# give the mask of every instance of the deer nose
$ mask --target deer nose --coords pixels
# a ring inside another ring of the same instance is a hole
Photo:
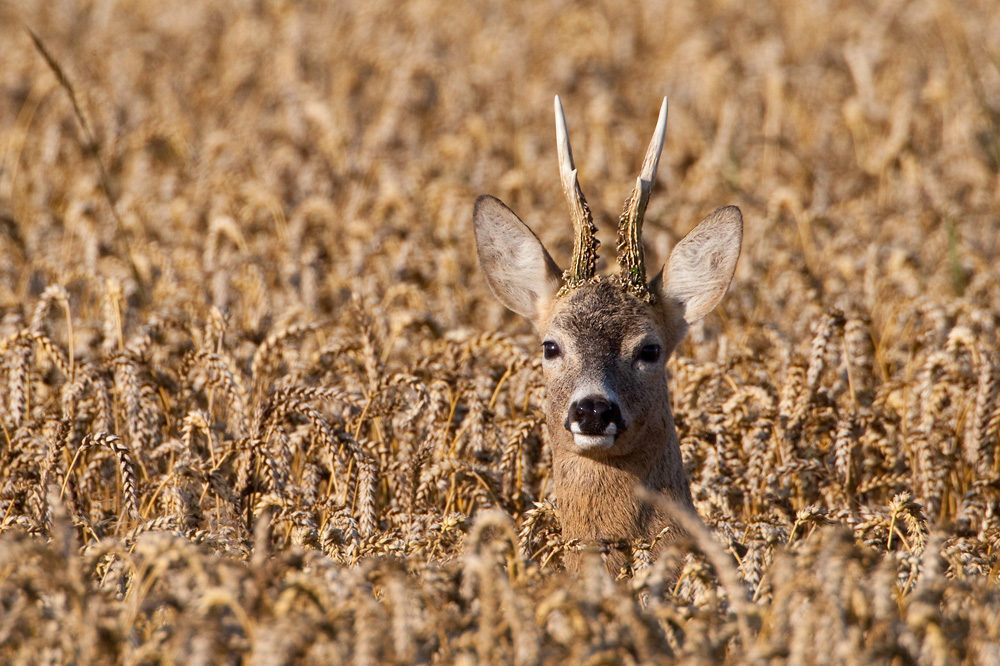
[[[589,396],[576,401],[570,406],[566,424],[566,428],[574,433],[594,436],[616,434],[622,429],[621,416],[619,407],[602,396]],[[610,429],[611,424],[615,425],[614,429]]]
[[[600,398],[593,399],[591,398],[584,398],[574,404],[574,410],[577,420],[588,418],[592,415],[604,420],[605,415],[610,416],[612,409],[612,405],[606,401]],[[610,420],[606,420],[605,423],[610,423]]]

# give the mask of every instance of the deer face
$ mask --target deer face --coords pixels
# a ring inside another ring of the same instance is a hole
[[[499,200],[484,195],[477,201],[474,217],[480,263],[493,292],[507,307],[531,319],[542,340],[543,371],[546,385],[546,415],[550,430],[564,428],[578,453],[594,457],[628,455],[643,443],[640,426],[670,420],[665,362],[686,333],[687,327],[713,309],[724,294],[733,275],[741,241],[742,220],[736,207],[721,208],[708,217],[675,248],[666,269],[646,285],[648,295],[645,299],[628,292],[618,277],[592,278],[572,289],[563,288],[563,275],[533,233]]]
[[[551,428],[565,428],[579,453],[595,455],[620,455],[632,451],[636,423],[644,422],[666,399],[665,361],[676,340],[676,331],[667,331],[652,307],[624,291],[610,281],[604,280],[574,290],[552,304],[552,313],[540,326],[546,394],[546,408]]]
[[[571,268],[564,274],[532,231],[498,199],[485,195],[478,198],[473,215],[479,261],[493,293],[509,308],[531,320],[542,339],[543,368],[547,391],[545,415],[554,440],[571,446],[574,453],[599,458],[628,455],[643,445],[655,445],[644,434],[650,425],[658,432],[672,426],[666,383],[665,361],[682,339],[689,324],[702,318],[720,302],[733,276],[742,240],[742,220],[738,207],[722,207],[707,217],[674,248],[667,266],[647,285],[641,241],[641,225],[662,144],[666,120],[666,100],[639,179],[623,213],[619,230],[619,275],[595,278],[597,243],[589,210],[578,185],[561,108],[556,97],[557,134],[563,189],[568,197],[577,235]]]

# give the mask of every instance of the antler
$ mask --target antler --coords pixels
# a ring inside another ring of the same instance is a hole
[[[651,189],[654,183],[659,159],[665,139],[668,105],[666,96],[662,103],[656,127],[644,159],[641,172],[631,196],[626,202],[619,224],[617,250],[622,286],[632,294],[645,300],[650,300],[650,295],[647,288],[642,240],[642,224]]]
[[[564,113],[559,97],[555,96],[554,106],[560,174],[563,190],[569,205],[575,232],[573,256],[570,268],[564,275],[567,288],[572,288],[592,278],[596,271],[597,250],[599,243],[595,235],[596,231],[591,212],[578,183],[578,173],[574,165]]]

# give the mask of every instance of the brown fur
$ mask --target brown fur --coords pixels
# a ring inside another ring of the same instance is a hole
[[[621,289],[610,279],[601,279],[573,290],[550,304],[548,315],[538,328],[544,339],[558,338],[565,354],[562,364],[545,364],[545,378],[547,390],[545,408],[552,448],[555,483],[564,535],[589,541],[652,538],[668,523],[667,518],[636,498],[636,487],[664,493],[685,506],[692,506],[690,490],[684,470],[670,406],[664,362],[685,333],[686,325],[663,298],[650,306]],[[572,434],[563,426],[572,395],[581,377],[599,377],[620,396],[627,411],[628,427],[609,450],[583,453],[574,443]],[[654,339],[663,349],[662,363],[637,374],[633,367],[636,349]],[[624,555],[613,550],[607,566],[614,572],[622,566]]]
[[[636,186],[619,224],[619,275],[608,278],[594,277],[595,242],[590,214],[578,186],[560,101],[555,102],[561,176],[577,229],[572,269],[563,275],[535,234],[502,201],[484,194],[477,199],[473,216],[479,262],[493,293],[510,309],[530,319],[544,340],[545,411],[553,452],[553,471],[564,536],[591,541],[652,540],[671,522],[661,511],[638,499],[637,490],[664,494],[681,506],[693,509],[689,484],[685,474],[667,390],[665,362],[685,334],[688,324],[700,319],[718,304],[732,280],[742,241],[742,217],[738,207],[719,207],[674,247],[668,267],[647,284],[641,237],[642,220],[663,142],[667,106],[665,101]],[[624,553],[613,551],[607,563],[613,574],[624,564]]]
[[[555,483],[564,536],[590,542],[651,539],[670,523],[667,516],[637,499],[638,488],[666,495],[683,506],[693,508],[669,401],[665,363],[686,332],[688,324],[702,318],[721,300],[732,278],[741,245],[743,220],[737,207],[723,207],[712,213],[674,248],[666,274],[661,271],[647,286],[648,298],[636,296],[622,284],[619,276],[590,278],[571,286],[562,284],[562,274],[536,236],[510,209],[497,199],[485,195],[478,198],[473,216],[480,264],[494,294],[511,309],[531,319],[544,342],[556,345],[559,353],[542,361],[546,387],[545,413],[552,446]],[[619,411],[613,432],[609,423],[597,436],[581,431],[573,435],[570,415],[576,401],[596,400]],[[641,359],[640,351],[651,344],[661,348],[656,362]],[[617,573],[624,561],[623,553],[614,550],[608,561],[609,570]]]

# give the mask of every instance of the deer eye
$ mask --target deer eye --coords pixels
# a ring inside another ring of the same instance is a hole
[[[638,360],[648,363],[654,363],[660,360],[661,352],[661,347],[657,344],[647,344],[640,349],[638,356]]]
[[[561,350],[558,344],[549,340],[547,340],[542,343],[543,349],[543,355],[544,359],[549,360],[559,357],[561,354]]]

